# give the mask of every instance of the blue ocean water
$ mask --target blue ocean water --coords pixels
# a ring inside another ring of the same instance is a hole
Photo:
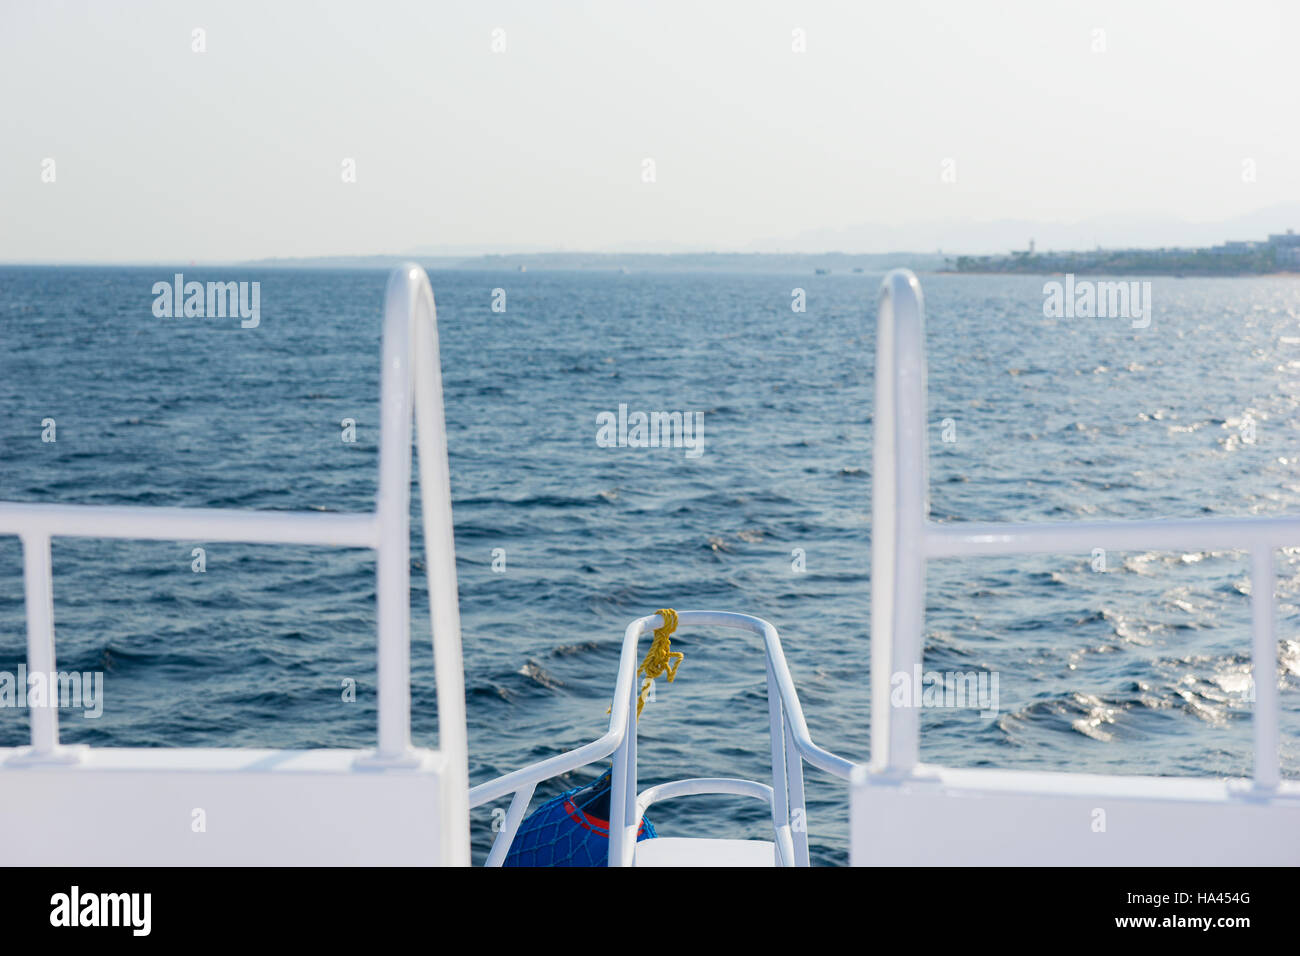
[[[728,609],[765,616],[779,627],[814,740],[854,760],[868,756],[871,452],[876,275],[673,274],[432,272],[440,319],[465,652],[473,783],[594,739],[603,731],[624,625],[658,607]],[[348,511],[372,508],[377,474],[380,309],[386,274],[378,271],[0,268],[0,500]],[[1154,279],[1152,327],[1134,330],[1126,319],[1046,319],[1041,277],[927,275],[932,514],[943,521],[1273,514],[1300,511],[1300,286],[1287,279]],[[1062,555],[932,562],[927,585],[926,669],[998,674],[997,714],[949,708],[923,711],[922,759],[958,765],[1173,774],[1250,773],[1249,572],[1241,554],[1150,552]],[[374,565],[368,553],[315,548],[61,539],[53,544],[58,666],[106,673],[103,717],[62,714],[63,739],[100,745],[365,746],[374,742]],[[769,772],[763,654],[741,634],[685,631],[673,643],[687,655],[674,685],[661,684],[640,725],[642,785],[687,774],[762,777]],[[237,319],[155,319],[151,286],[178,271],[197,281],[260,280],[261,326],[242,330]],[[1278,553],[1284,774],[1300,775],[1300,549]],[[622,404],[632,410],[702,412],[704,451],[600,447],[595,417]],[[764,809],[750,801],[697,797],[656,808],[662,835],[764,836]],[[846,861],[847,803],[843,785],[809,768],[809,829],[815,862]],[[413,717],[416,742],[433,743],[437,726],[423,574],[413,574]],[[14,672],[25,656],[20,546],[0,537],[0,671]],[[0,746],[26,741],[25,712],[0,708]],[[491,842],[491,810],[477,809],[471,822],[478,860]],[[539,800],[597,776],[595,766],[538,790]],[[792,289],[806,290],[807,312],[792,312]],[[56,442],[41,441],[45,418],[56,420]],[[191,570],[195,547],[206,549],[206,571]],[[356,420],[356,442],[342,441],[344,418]],[[505,290],[505,312],[493,312],[493,289]]]

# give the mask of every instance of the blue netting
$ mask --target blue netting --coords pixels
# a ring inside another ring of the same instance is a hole
[[[608,810],[610,790],[610,771],[592,784],[570,790],[548,801],[525,819],[517,833],[503,865],[507,867],[603,867],[608,865]],[[638,841],[657,837],[649,818],[643,818],[637,837]]]

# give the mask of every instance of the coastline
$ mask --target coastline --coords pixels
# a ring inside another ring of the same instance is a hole
[[[1143,272],[1120,272],[1104,270],[1077,270],[1072,272],[1050,271],[970,270],[942,269],[934,270],[932,274],[944,275],[995,276],[1009,276],[1016,275],[1025,276],[1062,277],[1066,275],[1120,276],[1134,278],[1170,278],[1181,279],[1204,278],[1236,279],[1243,278],[1275,278],[1300,279],[1300,272],[1288,271],[1261,273],[1250,272],[1232,273],[1201,273]]]

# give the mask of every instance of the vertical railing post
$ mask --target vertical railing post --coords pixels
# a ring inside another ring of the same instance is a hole
[[[773,805],[773,816],[787,824],[791,823],[785,743],[786,733],[783,707],[769,655],[766,661],[766,679],[769,710],[769,732],[772,769]]]
[[[1266,545],[1256,545],[1251,551],[1252,673],[1254,691],[1253,731],[1254,741],[1254,785],[1260,789],[1275,789],[1280,781],[1279,748],[1279,701],[1277,671],[1277,648],[1275,626],[1275,600],[1276,576],[1273,549]]]
[[[786,771],[788,784],[789,802],[792,812],[792,826],[793,840],[796,858],[795,866],[810,867],[808,817],[803,772],[803,760],[798,748],[787,716],[784,726],[786,757]]]
[[[378,743],[376,758],[378,763],[403,762],[410,749],[409,511],[412,411],[411,407],[412,375],[410,366],[411,306],[408,284],[398,272],[389,283],[382,343],[379,483],[376,514],[379,539],[377,543],[377,671]]]
[[[628,790],[626,754],[628,740],[626,733],[614,754],[612,766],[610,814],[608,841],[608,867],[612,868],[622,866],[622,835],[624,831],[627,813],[626,794]]]
[[[362,762],[379,767],[410,767],[420,760],[411,747],[410,629],[410,508],[412,415],[414,411],[418,447],[427,577],[438,706],[439,747],[446,761],[447,784],[440,813],[447,823],[443,862],[469,862],[468,761],[462,656],[450,484],[435,307],[427,276],[418,265],[408,263],[395,270],[389,278],[385,299],[381,375],[379,491],[377,501],[378,744],[376,754]]]
[[[892,707],[893,675],[906,674],[910,688],[912,670],[921,660],[924,599],[923,528],[928,510],[927,439],[923,298],[917,278],[908,270],[892,270],[881,287],[877,341],[873,450],[871,656],[871,764],[875,771],[905,776],[916,763],[919,750],[919,701],[908,701],[906,706]]]
[[[639,692],[638,679],[634,677],[630,692],[629,707],[623,730],[623,737],[614,755],[612,769],[608,867],[630,866],[635,850],[635,832],[631,833],[633,844],[630,856],[628,845],[628,832],[635,820],[637,787],[636,778],[636,754],[637,724],[636,703]]]
[[[59,740],[58,715],[58,698],[59,686],[56,675],[53,618],[51,540],[46,534],[26,534],[21,536],[23,552],[25,605],[27,629],[27,676],[29,683],[34,676],[41,675],[45,685],[45,699],[40,706],[33,706],[29,695],[28,702],[32,756],[37,758],[51,756],[58,750]]]
[[[449,838],[454,858],[469,858],[468,814],[468,752],[461,627],[460,621],[450,474],[435,303],[426,273],[414,264],[403,266],[407,281],[414,360],[412,367],[425,557],[438,707],[439,746],[447,761],[450,778],[448,819],[465,821]]]
[[[638,719],[636,704],[639,694],[638,682],[634,680],[631,701],[628,714],[626,736],[628,745],[626,752],[627,767],[626,774],[627,785],[624,797],[624,827],[621,834],[623,849],[622,866],[630,866],[634,864],[638,827],[636,823],[636,807],[638,792]]]

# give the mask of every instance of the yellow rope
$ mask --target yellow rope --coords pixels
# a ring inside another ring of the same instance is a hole
[[[651,645],[637,673],[646,679],[638,696],[637,717],[639,718],[648,694],[655,678],[665,674],[669,683],[674,682],[677,669],[684,657],[684,653],[671,651],[670,636],[677,629],[678,617],[676,610],[668,608],[657,610],[663,621],[663,625],[655,630]]]
[[[663,625],[655,629],[652,643],[637,673],[646,679],[638,696],[637,715],[639,719],[654,679],[664,674],[670,684],[674,681],[677,669],[684,658],[684,653],[671,651],[670,636],[678,626],[678,616],[675,610],[667,608],[656,611],[663,621]]]

